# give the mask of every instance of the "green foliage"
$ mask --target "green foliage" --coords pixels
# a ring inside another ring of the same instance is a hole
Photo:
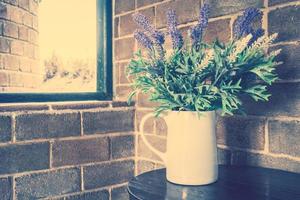
[[[150,101],[159,102],[159,106],[155,110],[156,115],[168,110],[191,111],[208,111],[221,109],[223,114],[227,114],[231,115],[237,112],[241,112],[242,107],[242,103],[240,99],[241,95],[248,95],[256,101],[268,101],[270,95],[267,90],[267,86],[272,84],[278,78],[274,70],[277,64],[275,61],[275,56],[268,55],[265,51],[265,43],[255,44],[249,47],[246,44],[243,48],[243,39],[236,41],[231,41],[227,45],[217,40],[211,44],[201,44],[195,47],[187,46],[179,50],[174,50],[170,56],[164,60],[154,59],[154,52],[148,52],[150,55],[146,58],[139,49],[131,61],[127,69],[128,75],[133,77],[133,92],[130,96],[128,102],[137,92],[150,93]],[[265,36],[265,41],[269,38]]]

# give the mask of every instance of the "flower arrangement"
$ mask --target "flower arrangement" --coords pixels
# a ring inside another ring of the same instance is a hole
[[[139,28],[134,33],[134,37],[145,50],[148,53],[143,55],[141,50],[136,52],[127,69],[128,75],[133,77],[133,90],[128,99],[129,103],[136,92],[150,93],[150,101],[160,103],[155,109],[156,116],[165,110],[182,111],[209,111],[221,109],[223,115],[227,114],[231,115],[237,112],[242,112],[242,105],[241,96],[246,95],[251,97],[256,101],[268,101],[270,96],[267,86],[271,85],[278,77],[275,70],[278,63],[274,59],[281,51],[266,52],[267,48],[276,38],[277,34],[267,36],[262,28],[254,29],[253,22],[257,19],[262,20],[262,12],[255,8],[249,8],[245,10],[242,16],[238,17],[233,27],[234,35],[232,40],[226,44],[221,42],[217,39],[209,45],[202,40],[204,32],[208,25],[209,7],[207,4],[201,7],[198,23],[189,30],[189,40],[185,41],[177,25],[177,18],[174,10],[168,10],[167,15],[167,35],[171,36],[173,49],[170,56],[166,56],[166,51],[164,48],[165,36],[162,31],[155,29],[144,15],[138,13],[133,15],[133,19]]]

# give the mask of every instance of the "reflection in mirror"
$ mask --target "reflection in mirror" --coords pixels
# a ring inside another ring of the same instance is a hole
[[[73,92],[95,92],[97,83],[96,79],[97,69],[97,49],[96,32],[97,28],[96,11],[96,0],[85,1],[79,0],[44,0],[37,4],[35,0],[29,0],[29,9],[26,10],[16,6],[16,10],[23,16],[22,21],[17,20],[12,23],[8,21],[4,21],[4,29],[12,35],[4,36],[4,41],[7,42],[8,48],[7,52],[0,54],[0,60],[3,65],[0,66],[0,92],[26,93],[31,92],[45,93],[52,92],[64,93]],[[1,43],[1,49],[5,45]],[[13,30],[16,32],[14,35]]]

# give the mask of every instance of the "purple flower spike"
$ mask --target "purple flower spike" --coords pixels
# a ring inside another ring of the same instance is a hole
[[[143,15],[139,13],[135,13],[137,14],[133,14],[133,19],[138,26],[145,32],[149,34],[154,40],[154,41],[157,45],[161,45],[164,44],[165,40],[164,35],[163,33],[155,29],[150,23],[146,16]]]
[[[209,14],[209,10],[210,8],[208,4],[204,4],[202,8],[200,9],[199,24],[201,24],[203,28],[207,28],[208,24]]]
[[[190,32],[193,45],[194,46],[200,43],[203,35],[203,32],[208,25],[209,13],[209,6],[208,4],[204,4],[202,8],[200,10],[200,14],[199,18],[198,23],[197,25],[191,28]]]
[[[254,20],[257,18],[261,20],[263,15],[261,11],[259,9],[255,8],[248,8],[244,11],[243,15],[238,18],[235,24],[234,29],[234,34],[236,38],[239,38],[246,35],[250,34],[254,35],[255,34],[254,31],[251,26]],[[260,31],[261,33],[261,30]]]
[[[171,37],[172,39],[173,49],[181,49],[183,45],[183,37],[181,33],[177,28],[177,18],[176,14],[174,10],[168,10],[167,15],[168,33]]]
[[[257,39],[265,34],[265,30],[261,28],[257,29],[254,33],[254,30],[250,31],[252,32],[252,37],[248,44],[248,46],[252,45]]]
[[[153,42],[151,40],[146,34],[139,30],[136,30],[134,33],[134,37],[141,45],[149,50],[151,50],[153,47]]]

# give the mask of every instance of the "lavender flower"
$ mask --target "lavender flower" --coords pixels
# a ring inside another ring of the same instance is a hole
[[[143,32],[140,30],[136,30],[134,33],[134,37],[141,45],[149,50],[151,50],[153,47],[153,43],[149,37]]]
[[[135,13],[137,14],[133,14],[133,18],[134,22],[145,32],[150,34],[149,35],[154,39],[154,41],[157,45],[161,45],[164,44],[165,40],[164,35],[163,33],[157,30],[152,26],[151,25],[149,21],[146,16],[143,15],[139,13]]]
[[[263,36],[265,32],[264,29],[260,28],[259,29],[255,30],[257,31],[251,30],[252,37],[248,44],[248,46],[251,46],[259,37]]]
[[[262,16],[262,12],[259,9],[255,8],[247,8],[244,12],[242,16],[238,18],[235,24],[234,29],[234,34],[236,38],[239,38],[246,35],[250,34],[254,35],[255,33],[252,27],[252,25],[253,21],[257,18],[261,20]],[[260,29],[259,34],[261,31]]]
[[[204,4],[202,8],[200,10],[200,14],[199,18],[198,23],[197,25],[191,28],[190,33],[193,45],[194,46],[201,42],[202,36],[203,36],[203,32],[208,25],[209,11],[209,6],[208,4]]]
[[[179,30],[177,28],[177,18],[176,14],[174,10],[168,10],[167,15],[168,32],[169,33],[172,39],[173,49],[181,49],[183,45],[183,37]]]
[[[199,24],[202,24],[203,28],[206,28],[208,25],[209,14],[209,10],[210,8],[208,4],[204,4],[202,8],[200,9]]]

